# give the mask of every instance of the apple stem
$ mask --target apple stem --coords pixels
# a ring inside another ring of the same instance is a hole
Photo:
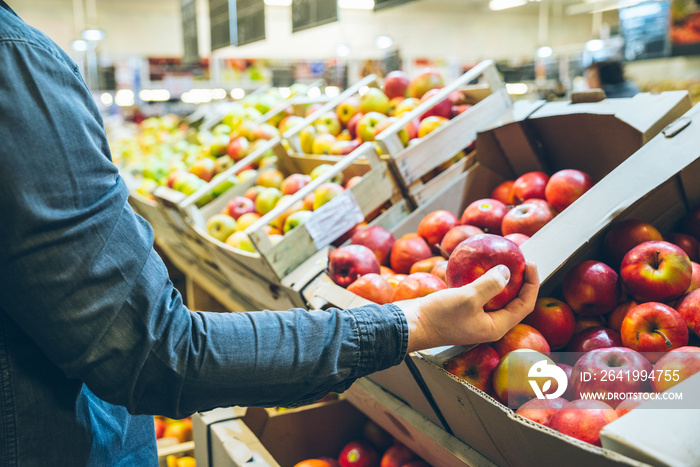
[[[654,263],[654,269],[658,269],[660,264],[659,257],[660,252],[657,249],[656,251]]]
[[[654,332],[661,335],[664,339],[667,346],[668,347],[670,348],[672,346],[672,342],[670,340],[665,334],[663,331],[659,330],[656,330],[652,332]]]

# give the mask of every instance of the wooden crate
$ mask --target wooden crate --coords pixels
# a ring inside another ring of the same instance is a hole
[[[411,111],[402,115],[399,120],[378,135],[376,139],[383,153],[391,162],[392,168],[398,182],[406,192],[406,197],[416,206],[421,205],[433,196],[451,180],[459,176],[474,160],[465,157],[451,164],[450,160],[474,143],[478,132],[488,127],[512,107],[512,102],[498,73],[493,61],[489,60],[480,63]],[[405,147],[399,135],[405,126],[448,97],[453,92],[462,93],[462,99],[471,104],[470,108],[415,143]]]

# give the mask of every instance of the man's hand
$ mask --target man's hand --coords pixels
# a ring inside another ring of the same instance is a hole
[[[422,298],[396,302],[406,315],[409,328],[409,337],[408,352],[445,345],[468,345],[496,341],[534,309],[539,287],[539,281],[536,265],[528,263],[525,270],[524,283],[517,297],[500,310],[485,313],[483,305],[504,289],[510,277],[509,269],[502,265],[494,267],[478,279],[471,283],[458,288],[445,289]]]

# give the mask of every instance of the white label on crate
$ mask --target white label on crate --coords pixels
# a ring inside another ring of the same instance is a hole
[[[314,211],[313,215],[305,222],[305,226],[315,245],[319,250],[332,242],[350,230],[356,225],[364,220],[364,216],[351,191],[347,190],[334,198],[330,201]]]

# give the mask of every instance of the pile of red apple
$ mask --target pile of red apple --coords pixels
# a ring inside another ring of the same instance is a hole
[[[365,425],[363,432],[363,437],[349,441],[343,448],[337,458],[324,457],[320,458],[307,459],[297,463],[294,467],[431,467],[407,447],[395,439],[372,421],[368,421]]]
[[[662,392],[700,371],[700,347],[691,344],[700,336],[700,223],[700,207],[686,216],[680,230],[663,236],[653,225],[637,220],[626,220],[613,225],[604,237],[602,257],[605,261],[589,260],[576,265],[566,272],[562,285],[560,298],[540,297],[533,312],[497,342],[479,345],[446,362],[445,369],[509,406],[525,417],[592,444],[600,445],[599,433],[603,426],[628,412],[641,403],[641,399],[614,398],[614,394]],[[541,359],[560,367],[569,378],[566,392],[557,399],[537,399],[528,381],[529,368]],[[606,394],[606,401],[582,399],[582,394]],[[610,374],[622,375],[611,380]],[[627,376],[636,372],[638,378]]]
[[[444,86],[444,80],[438,72],[427,69],[411,80],[405,72],[392,70],[386,77],[381,88],[370,88],[363,94],[356,94],[339,103],[334,111],[329,111],[319,115],[313,124],[301,130],[299,134],[301,151],[306,154],[324,155],[347,155],[364,142],[374,141],[376,136],[394,123],[405,113],[411,111],[422,102],[430,98]],[[406,125],[400,133],[400,137],[405,146],[412,141],[425,136],[471,106],[462,103],[462,94],[455,92],[418,118]]]
[[[171,438],[178,443],[183,443],[192,440],[192,422],[190,416],[183,419],[172,419],[161,416],[154,416],[154,423],[156,435],[156,439]]]
[[[542,172],[529,172],[516,179],[504,182],[494,189],[490,198],[479,199],[470,204],[459,217],[445,210],[431,212],[422,219],[415,233],[395,239],[392,233],[379,226],[359,226],[350,238],[350,244],[330,252],[328,270],[333,281],[368,300],[381,304],[418,297],[449,287],[457,287],[472,282],[489,268],[501,264],[507,265],[511,272],[511,279],[505,291],[487,305],[487,309],[496,310],[516,296],[522,284],[524,261],[518,247],[592,186],[590,175],[568,168],[549,177]]]
[[[330,164],[320,164],[308,175],[296,173],[286,176],[278,169],[273,166],[263,168],[255,173],[256,185],[248,189],[243,195],[232,197],[223,211],[210,217],[206,223],[206,230],[209,235],[234,248],[249,252],[256,252],[255,247],[245,232],[247,228],[278,205],[286,204],[292,196],[309,182],[332,168]],[[357,176],[344,181],[342,172],[323,184],[303,199],[293,204],[283,213],[266,226],[266,232],[273,244],[279,242],[286,233],[305,223],[314,211],[359,181],[361,177]]]

